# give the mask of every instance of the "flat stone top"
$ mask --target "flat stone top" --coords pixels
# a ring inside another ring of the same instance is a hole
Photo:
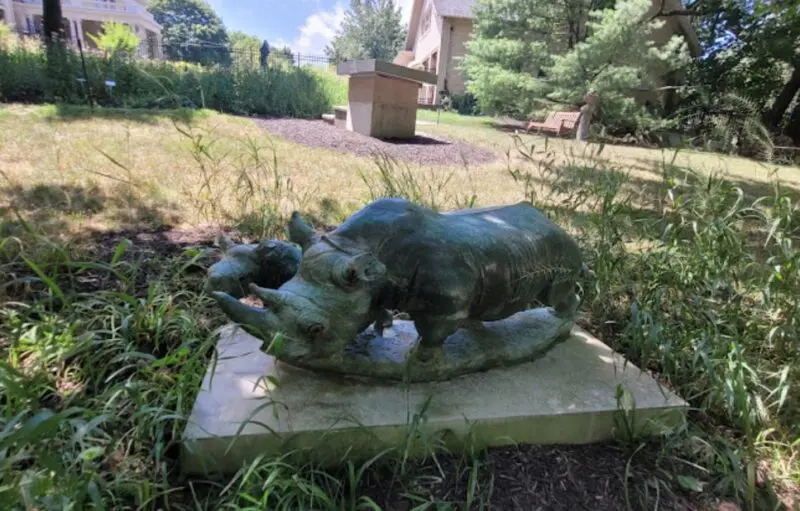
[[[379,74],[391,77],[420,83],[437,84],[437,75],[435,74],[379,60],[372,59],[370,60],[362,60],[346,61],[337,65],[337,74],[342,75],[371,74]]]
[[[359,382],[298,369],[281,363],[260,351],[261,341],[232,325],[223,330],[218,343],[219,356],[215,369],[209,369],[185,432],[185,437],[195,440],[214,437],[231,438],[245,424],[240,435],[263,435],[266,427],[279,434],[309,433],[355,427],[398,427],[406,424],[410,413],[421,408],[430,395],[428,422],[436,426],[462,425],[465,418],[471,421],[501,421],[522,417],[554,417],[611,412],[619,408],[615,397],[619,384],[630,392],[637,410],[658,410],[686,407],[685,402],[617,354],[600,341],[581,329],[575,328],[571,337],[553,348],[536,361],[468,375],[444,382],[405,384]]]

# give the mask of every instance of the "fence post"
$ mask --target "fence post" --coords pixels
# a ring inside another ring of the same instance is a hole
[[[264,40],[260,49],[260,58],[259,62],[262,69],[267,67],[269,52],[270,54],[270,48],[267,40]]]
[[[87,90],[88,98],[90,109],[93,113],[94,101],[93,94],[91,84],[89,80],[88,76],[82,44],[80,38],[78,40],[78,47],[81,59],[84,82],[86,84]]]

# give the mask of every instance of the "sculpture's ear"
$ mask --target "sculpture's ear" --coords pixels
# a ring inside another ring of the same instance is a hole
[[[220,234],[215,238],[215,244],[221,249],[222,253],[226,253],[235,243],[227,236]]]
[[[387,272],[385,265],[370,254],[366,253],[354,257],[351,261],[348,267],[348,272],[360,280],[366,282],[371,282],[382,278]]]
[[[304,253],[311,245],[317,241],[317,237],[313,229],[301,219],[299,212],[295,211],[292,213],[288,228],[288,233],[290,241],[300,246]]]

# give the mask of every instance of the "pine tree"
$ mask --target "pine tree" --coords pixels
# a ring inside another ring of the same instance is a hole
[[[634,127],[631,121],[642,122],[646,113],[636,103],[632,94],[638,89],[651,89],[657,87],[656,77],[688,63],[688,52],[685,41],[681,36],[673,35],[666,44],[656,45],[649,36],[664,25],[665,20],[650,20],[647,15],[652,6],[652,0],[620,0],[614,8],[591,12],[587,25],[589,36],[570,51],[556,56],[548,70],[548,99],[566,103],[579,103],[587,90],[595,90],[599,97],[598,114],[606,125]]]
[[[475,95],[484,111],[526,117],[550,102],[562,103],[571,108],[580,103],[587,91],[595,89],[599,96],[599,112],[605,122],[629,118],[640,113],[631,96],[638,87],[652,85],[653,68],[663,73],[684,63],[686,58],[685,42],[676,35],[666,45],[656,46],[649,40],[649,35],[664,24],[662,20],[649,20],[648,13],[652,7],[652,0],[618,0],[612,9],[611,2],[594,2],[587,0],[568,0],[558,3],[547,0],[476,0],[475,11],[476,18],[474,31],[463,66],[468,79],[468,90]]]
[[[476,97],[483,111],[525,116],[533,110],[535,99],[544,95],[548,85],[540,80],[540,71],[551,66],[553,53],[563,49],[563,27],[560,6],[550,0],[476,0],[473,7],[475,18],[472,38],[467,42],[467,53],[463,61],[462,67],[468,82],[468,91]]]

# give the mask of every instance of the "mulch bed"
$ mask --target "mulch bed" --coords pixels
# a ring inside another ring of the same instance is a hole
[[[420,504],[402,496],[409,491],[428,500],[465,505],[468,494],[472,496],[472,509],[515,511],[547,510],[552,511],[655,509],[682,511],[718,509],[712,495],[686,492],[676,483],[675,473],[691,473],[682,467],[656,465],[658,446],[650,443],[637,452],[635,448],[611,443],[589,445],[564,445],[548,446],[526,445],[515,447],[490,448],[479,456],[476,476],[472,474],[474,463],[464,458],[446,456],[438,458],[438,465],[432,460],[420,465],[413,465],[406,470],[417,477],[402,482],[388,469],[367,481],[366,493],[386,511],[407,511]]]
[[[312,120],[277,118],[261,118],[254,121],[271,134],[311,147],[331,149],[336,151],[369,157],[382,153],[400,161],[424,165],[473,165],[489,163],[497,160],[497,155],[490,150],[438,135],[426,133],[418,125],[416,137],[406,140],[381,140],[356,133],[332,125],[322,120]]]

